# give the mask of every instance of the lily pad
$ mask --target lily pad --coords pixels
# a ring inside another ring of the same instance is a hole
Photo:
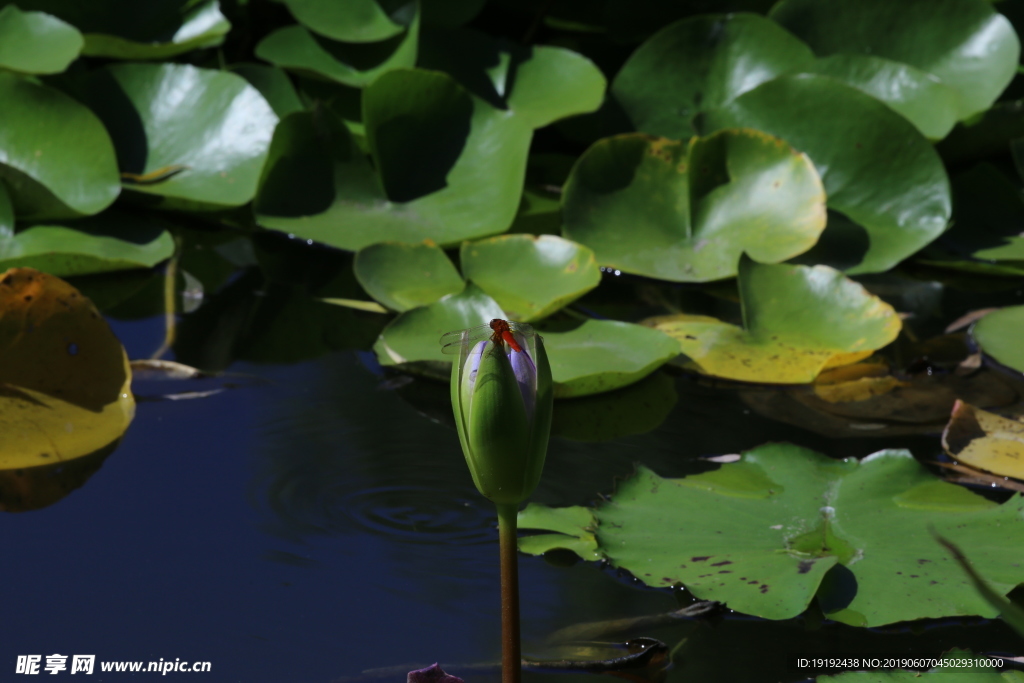
[[[422,68],[442,71],[449,74],[474,95],[501,109],[509,109],[525,119],[532,128],[540,128],[571,114],[595,111],[601,104],[606,82],[602,73],[587,57],[560,47],[537,45],[527,46],[496,39],[468,29],[451,31],[434,29],[423,35],[418,64]]]
[[[749,91],[724,106],[706,113],[699,124],[705,132],[737,127],[751,127],[778,136],[809,156],[821,174],[829,208],[842,214],[866,230],[871,241],[862,261],[847,272],[862,273],[885,271],[936,238],[946,228],[951,211],[949,182],[942,164],[933,147],[912,124],[875,99],[850,86],[819,75],[804,74],[777,78]]]
[[[502,318],[504,313],[496,302],[471,283],[459,293],[447,296],[432,304],[413,309],[400,314],[383,330],[373,348],[381,365],[393,365],[410,362],[427,361],[453,362],[453,357],[442,354],[439,342],[442,335],[450,331],[474,327],[495,318]]]
[[[551,366],[555,398],[567,398],[602,393],[632,384],[647,376],[680,352],[674,340],[661,332],[630,323],[607,320],[588,320],[568,331],[541,331]]]
[[[11,237],[14,233],[15,221],[14,208],[10,194],[5,183],[0,180],[0,240],[5,240]]]
[[[744,252],[763,262],[783,261],[812,248],[825,226],[825,197],[821,182],[811,162],[780,139],[754,130],[726,130],[688,143],[638,134],[620,135],[597,142],[577,162],[566,184],[563,203],[565,235],[594,249],[598,262],[624,271],[676,281],[706,281],[735,276],[739,255]]]
[[[963,119],[988,108],[1007,86],[1015,73],[1020,53],[1020,43],[1009,21],[983,0],[911,0],[895,3],[884,0],[839,0],[825,5],[814,0],[783,0],[774,6],[769,16],[806,43],[819,56],[838,54],[868,54],[907,64],[931,74],[958,93],[958,118]]]
[[[150,268],[170,257],[175,247],[172,236],[160,221],[112,212],[108,212],[77,224],[73,227],[40,225],[30,227],[8,238],[0,237],[0,269],[29,267],[60,277],[91,274],[134,268]]]
[[[11,74],[0,73],[0,139],[0,180],[6,183],[18,218],[40,220],[68,218],[97,213],[111,204],[120,192],[117,164],[111,139],[100,120],[86,107],[57,90]]]
[[[31,74],[50,74],[63,72],[78,56],[84,43],[81,33],[72,26],[54,16],[41,12],[23,12],[15,5],[11,4],[0,10],[0,68]]]
[[[980,596],[942,546],[933,540],[930,528],[960,544],[978,571],[1003,595],[1024,579],[1016,550],[1024,539],[1024,526],[1019,522],[1024,500],[1020,495],[1000,505],[934,477],[906,451],[886,450],[860,460],[834,460],[815,452],[787,444],[769,444],[745,453],[740,461],[711,472],[679,479],[664,479],[644,467],[620,485],[608,502],[589,510],[597,524],[583,528],[594,536],[593,550],[612,565],[629,571],[646,584],[661,587],[683,584],[698,598],[723,601],[729,608],[769,619],[789,619],[801,613],[816,595],[827,617],[852,625],[874,627],[906,620],[966,615],[994,616],[996,611]],[[521,528],[548,529],[553,525],[532,521],[529,509],[520,516]],[[565,540],[577,548],[587,538],[574,530]]]
[[[381,41],[401,33],[409,22],[402,20],[402,15],[414,13],[416,3],[410,2],[400,6],[388,13],[376,0],[347,0],[341,3],[330,0],[285,0],[286,5],[298,21],[325,36],[334,40],[359,43]]]
[[[81,52],[90,56],[123,59],[162,59],[203,47],[213,47],[222,43],[232,26],[220,11],[220,3],[215,0],[184,2],[172,0],[158,4],[150,2],[126,3],[115,0],[104,11],[96,12],[94,2],[87,6],[103,18],[101,23],[86,19],[83,24],[76,24],[85,34],[85,47]],[[94,31],[87,31],[83,26],[96,26]],[[139,10],[144,13],[156,12],[146,16],[138,15]]]
[[[257,46],[255,52],[257,56],[280,67],[305,75],[326,79],[354,87],[364,87],[387,71],[398,68],[407,68],[415,66],[418,42],[419,20],[417,13],[408,29],[394,37],[379,43],[357,44],[338,42],[315,34],[303,26],[295,25],[283,27],[266,36]],[[325,6],[332,5],[343,6],[345,3],[318,3]],[[317,26],[309,26],[315,31]]]
[[[278,68],[254,63],[233,64],[230,70],[246,79],[251,85],[257,89],[279,118],[283,118],[289,114],[305,108],[288,76],[284,71]]]
[[[686,140],[699,133],[691,121],[699,113],[726,103],[763,82],[784,74],[800,70],[814,62],[813,53],[805,44],[770,20],[754,14],[702,15],[682,20],[665,27],[641,45],[626,62],[614,80],[612,92],[638,130],[655,135]]]
[[[952,457],[965,464],[1000,475],[1024,479],[1024,422],[1004,417],[975,407],[958,400],[953,408],[948,425],[943,433],[943,449]]]
[[[916,126],[920,132],[929,139],[938,140],[944,138],[956,124],[959,112],[959,100],[957,92],[933,76],[912,66],[873,55],[855,54],[836,54],[818,60],[803,69],[804,72],[821,74],[841,81],[883,102]]]
[[[497,108],[472,95],[445,73],[400,69],[387,72],[364,90],[362,101],[363,115],[372,161],[368,160],[342,121],[328,110],[292,114],[278,125],[255,206],[259,224],[344,249],[357,250],[379,241],[419,242],[427,238],[442,246],[505,231],[518,210],[532,130],[524,117]],[[564,114],[572,113],[573,102],[566,100]]]
[[[729,379],[751,382],[792,384],[811,382],[824,367],[857,361],[894,340],[902,325],[893,308],[835,270],[826,266],[763,265],[744,256],[740,263],[738,281],[743,312],[743,327],[737,326],[706,316],[683,314],[653,318],[646,323],[678,339],[681,351],[692,359],[703,373]]]
[[[0,275],[0,461],[0,469],[42,466],[89,455],[120,439],[132,420],[135,405],[130,390],[131,374],[123,348],[91,303],[65,281],[28,268],[9,270]]]
[[[84,55],[128,59],[161,59],[199,48],[220,44],[230,28],[230,24],[220,11],[218,0],[148,0],[144,2],[125,2],[121,0],[99,0],[87,4],[69,0],[18,0],[17,5],[24,10],[39,10],[53,15],[74,26],[84,34],[85,45],[82,51]]]
[[[360,284],[372,297],[392,310],[405,311],[435,302],[446,296],[461,292],[466,284],[442,249],[431,243],[411,244],[388,242],[381,242],[362,249],[355,255],[354,268],[355,275]]]
[[[557,236],[505,235],[463,244],[460,256],[461,265],[465,276],[493,298],[511,318],[526,322],[544,318],[596,287],[600,280],[600,273],[592,251],[588,248]]]
[[[971,327],[971,335],[984,353],[1002,364],[1024,373],[1024,345],[1020,344],[1024,336],[1024,306],[1011,306],[988,314]]]
[[[134,191],[164,197],[163,206],[170,208],[213,209],[244,205],[254,197],[257,184],[278,118],[258,91],[237,74],[177,64],[116,64],[96,73],[78,87],[111,132],[122,172],[138,178],[128,186]]]

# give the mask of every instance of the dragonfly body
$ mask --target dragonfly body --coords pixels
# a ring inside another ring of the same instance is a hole
[[[527,324],[511,322],[501,319],[493,319],[488,323],[464,330],[457,330],[444,334],[441,339],[443,354],[459,354],[464,340],[471,345],[489,338],[495,345],[502,346],[506,344],[515,352],[524,352],[520,342],[516,339],[516,335],[527,338],[535,334],[533,328]]]

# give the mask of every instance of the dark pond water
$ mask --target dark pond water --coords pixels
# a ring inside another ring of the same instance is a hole
[[[5,544],[4,681],[18,654],[95,654],[98,660],[210,661],[210,674],[169,674],[169,678],[254,683],[402,680],[407,669],[436,662],[470,680],[498,680],[496,669],[470,669],[466,664],[494,662],[499,654],[497,546],[493,509],[475,493],[453,429],[446,424],[447,387],[420,380],[398,387],[382,379],[366,356],[348,350],[289,365],[233,364],[238,387],[204,399],[139,402],[136,419],[119,447],[81,488],[45,510],[0,516]],[[769,441],[791,441],[838,456],[862,456],[883,447],[909,447],[922,457],[940,451],[935,435],[885,439],[831,439],[754,414],[730,388],[708,388],[682,376],[671,379],[679,399],[658,430],[599,444],[553,438],[544,480],[534,500],[559,505],[587,503],[640,461],[664,476],[678,476],[710,467],[698,458],[741,451]],[[798,681],[804,677],[786,664],[792,653],[862,646],[877,652],[935,654],[952,645],[986,651],[1014,651],[1020,642],[1004,625],[968,618],[871,631],[849,628],[809,616],[779,624],[720,612],[708,619],[624,634],[656,636],[677,650],[669,681]],[[558,629],[584,622],[666,612],[685,604],[685,597],[641,587],[612,571],[583,563],[565,567],[524,555],[521,559],[524,645],[527,654],[566,656],[545,646],[545,639]],[[146,357],[161,341],[162,321],[112,322],[132,357]],[[156,678],[157,674],[95,673],[90,681]],[[553,674],[527,674],[527,680],[544,680]],[[140,384],[138,394],[159,390]]]

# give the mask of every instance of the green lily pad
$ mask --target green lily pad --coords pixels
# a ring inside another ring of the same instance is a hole
[[[29,267],[60,277],[90,274],[136,268],[149,268],[172,256],[175,246],[172,237],[160,220],[146,219],[139,220],[138,216],[108,212],[77,224],[73,227],[36,225],[7,238],[0,237],[0,269]]]
[[[130,390],[131,372],[125,351],[90,301],[63,280],[25,267],[0,273],[0,434],[0,469],[31,468],[79,458],[103,449],[121,438],[133,418],[135,404]]]
[[[177,64],[116,64],[93,74],[87,81],[76,84],[111,132],[122,171],[137,180],[125,184],[136,192],[164,197],[163,206],[170,208],[213,209],[244,205],[254,197],[259,177],[278,118],[257,90],[236,74]],[[181,97],[168,97],[166,93],[179,93]]]
[[[743,313],[743,327],[737,326],[707,316],[671,315],[652,319],[647,323],[678,340],[681,351],[693,360],[701,371],[714,376],[741,381],[767,383],[810,383],[826,366],[859,360],[894,340],[901,329],[900,319],[892,307],[830,267],[760,264],[744,256],[739,265],[738,282]]]
[[[552,508],[531,502],[526,508],[518,513],[518,521],[520,528],[541,529],[556,532],[551,534],[540,534],[521,537],[518,542],[519,551],[533,555],[539,555],[554,549],[568,549],[587,560],[598,561],[603,558],[597,548],[597,542],[593,532],[597,526],[597,521],[591,511],[582,507]]]
[[[471,30],[434,30],[423,33],[418,64],[422,68],[442,71],[449,74],[474,95],[501,109],[510,109],[527,121],[532,128],[539,128],[570,115],[593,111],[600,107],[606,84],[603,74],[588,58],[566,49],[550,46],[525,46],[494,38]]]
[[[448,332],[478,326],[492,319],[505,317],[503,312],[494,300],[470,283],[459,293],[447,296],[434,303],[401,313],[383,330],[373,348],[380,363],[386,365],[423,361],[453,362],[456,357],[442,354],[439,342],[442,335]]]
[[[751,130],[728,130],[703,138],[692,138],[688,143],[634,133],[616,136],[595,143],[576,163],[563,193],[564,235],[594,249],[598,262],[628,272],[677,281],[707,281],[734,276],[740,254],[746,251],[759,261],[780,262],[812,248],[825,226],[825,196],[817,173],[808,158],[774,136]]]
[[[0,179],[7,184],[17,216],[22,219],[41,220],[77,217],[97,213],[111,204],[120,192],[117,164],[111,139],[100,120],[86,107],[57,90],[11,74],[0,73],[0,142]]]
[[[747,92],[722,107],[705,113],[700,125],[707,131],[747,126],[778,136],[808,155],[819,170],[831,210],[837,211],[867,230],[870,242],[862,261],[847,272],[862,273],[885,271],[936,238],[946,228],[951,212],[949,182],[941,161],[931,145],[912,124],[875,99],[831,78],[808,74],[777,78]]]
[[[131,23],[134,12],[123,13],[119,23],[114,24],[119,10],[123,10],[124,3],[117,3],[110,15],[110,23],[105,23],[95,32],[86,31],[80,24],[76,24],[86,33],[83,55],[133,60],[151,60],[164,59],[196,49],[220,45],[231,28],[230,24],[221,12],[218,0],[183,3],[179,0],[163,3],[161,17],[138,17],[139,22],[148,20],[148,28],[155,28],[157,19],[164,27],[164,31],[148,32],[139,36],[136,24]],[[129,4],[142,10],[153,7],[152,2]],[[114,30],[117,34],[108,34],[106,30]]]
[[[701,15],[668,25],[649,39],[628,59],[614,80],[612,92],[629,116],[637,130],[660,136],[687,139],[699,133],[691,121],[700,112],[722,105],[763,82],[783,74],[799,70],[811,64],[814,58],[808,47],[772,21],[753,14]]]
[[[162,59],[202,47],[208,47],[220,44],[230,28],[230,24],[220,11],[218,0],[148,0],[144,2],[125,2],[121,0],[99,0],[83,4],[74,0],[18,0],[16,4],[23,10],[38,10],[53,15],[74,26],[84,34],[85,44],[82,53],[89,56],[110,57],[121,59]]]
[[[381,41],[401,33],[408,24],[408,20],[402,21],[403,15],[407,15],[415,11],[415,3],[410,2],[389,12],[382,8],[376,0],[345,0],[345,2],[335,2],[331,0],[285,0],[286,5],[298,21],[319,33],[334,40],[358,43]]]
[[[943,547],[932,538],[931,528],[959,544],[981,574],[1003,595],[1024,579],[1016,550],[1024,540],[1024,526],[1019,523],[1024,497],[1018,496],[1000,505],[933,476],[906,451],[883,450],[858,462],[850,459],[840,461],[788,444],[769,444],[745,453],[740,461],[711,472],[679,479],[664,479],[644,467],[620,485],[607,503],[589,511],[597,522],[593,529],[597,552],[614,566],[628,570],[649,586],[685,585],[697,598],[723,601],[731,609],[770,619],[789,619],[803,612],[816,594],[827,617],[852,625],[874,627],[906,620],[965,615],[995,616],[996,611],[976,591]],[[549,529],[524,513],[520,527]],[[578,546],[586,538],[573,532],[565,541]]]
[[[1015,74],[1020,54],[1020,43],[1009,21],[983,0],[911,0],[895,3],[884,0],[839,0],[825,4],[810,0],[783,0],[774,6],[769,16],[806,43],[819,56],[838,54],[867,54],[907,64],[931,74],[958,93],[958,118],[963,119],[988,108],[1003,91]]]
[[[1024,306],[1012,306],[987,314],[971,327],[971,335],[984,353],[1002,364],[1024,373],[1024,345],[1020,344],[1024,336]]]
[[[355,255],[354,268],[355,275],[360,284],[372,297],[392,310],[403,311],[435,302],[446,296],[461,292],[466,284],[442,249],[431,243],[410,244],[390,242],[381,242],[362,249]]]
[[[639,381],[679,354],[679,348],[675,341],[661,332],[630,323],[607,320],[586,320],[573,329],[565,331],[541,331],[551,366],[555,398],[566,398],[596,394],[620,388]]]
[[[254,63],[233,64],[230,70],[246,79],[251,85],[257,89],[279,118],[283,118],[289,114],[305,108],[288,76],[284,71],[278,68]]]
[[[804,68],[804,72],[821,74],[839,80],[880,100],[915,125],[922,134],[930,139],[936,140],[944,138],[956,124],[959,112],[959,100],[957,92],[933,76],[912,66],[873,55],[853,54],[836,54],[819,60]]]
[[[305,75],[326,79],[354,87],[364,87],[390,69],[414,67],[417,53],[419,22],[418,13],[406,31],[385,41],[370,44],[337,42],[314,34],[304,26],[294,25],[281,28],[266,36],[257,46],[255,52],[257,56],[280,67]],[[344,3],[329,3],[337,6]]]
[[[528,322],[546,317],[597,286],[600,280],[600,271],[595,261],[593,252],[588,248],[557,236],[505,235],[462,244],[460,256],[461,266],[466,277],[495,299],[508,315],[518,321]]]
[[[6,185],[1,179],[0,181],[0,240],[10,238],[14,233],[15,219],[13,203]]]
[[[84,43],[81,33],[72,26],[54,16],[41,12],[22,12],[13,4],[0,9],[0,67],[14,71],[33,74],[50,74],[63,72],[78,56]]]
[[[420,242],[427,238],[442,246],[505,231],[518,210],[532,130],[523,117],[495,107],[472,95],[445,73],[400,69],[387,72],[364,90],[362,101],[364,123],[372,161],[368,160],[342,121],[328,110],[294,114],[282,121],[275,134],[255,208],[259,224],[352,251],[380,241]]]

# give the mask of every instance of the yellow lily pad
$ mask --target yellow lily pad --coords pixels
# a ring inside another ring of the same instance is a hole
[[[119,440],[132,420],[135,403],[130,391],[131,373],[123,347],[90,301],[62,279],[28,268],[15,268],[0,274],[0,470],[50,465],[91,454]]]
[[[761,264],[743,256],[739,266],[738,282],[743,312],[743,326],[734,325],[708,316],[674,315],[649,319],[646,324],[667,333],[679,342],[681,350],[706,374],[733,380],[762,383],[796,384],[811,382],[824,369],[856,362],[867,357],[896,338],[901,327],[900,319],[892,308],[838,271],[825,266],[810,267],[781,264]]]
[[[1024,422],[1008,418],[982,410],[964,402],[956,401],[948,424],[943,433],[942,442],[944,448],[949,455],[962,463],[1000,475],[1024,479]]]

